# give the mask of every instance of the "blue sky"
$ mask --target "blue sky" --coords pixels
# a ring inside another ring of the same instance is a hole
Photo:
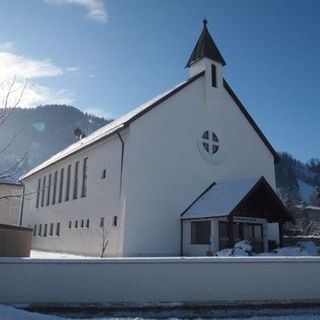
[[[110,117],[117,117],[187,78],[189,72],[183,68],[202,29],[202,17],[206,17],[209,22],[208,27],[227,63],[224,69],[225,77],[275,148],[280,151],[287,151],[304,161],[312,157],[320,157],[319,123],[320,119],[320,1],[315,0],[136,0],[5,0],[1,2],[0,21],[0,81],[16,75],[18,85],[26,77],[30,79],[23,103],[25,107],[48,103],[68,103],[83,110]]]

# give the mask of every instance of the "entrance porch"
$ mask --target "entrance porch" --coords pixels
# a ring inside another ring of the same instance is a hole
[[[292,220],[290,214],[265,179],[261,178],[254,178],[218,184],[213,184],[192,203],[181,215],[181,254],[193,256],[210,255],[220,250],[227,248],[232,248],[236,242],[243,240],[248,240],[252,242],[255,252],[261,252],[268,251],[268,240],[277,241],[277,245],[281,245],[282,241],[282,224]]]

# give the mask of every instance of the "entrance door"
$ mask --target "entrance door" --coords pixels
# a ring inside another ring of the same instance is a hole
[[[260,253],[258,252],[263,252],[264,245],[263,236],[263,228],[262,224],[251,224],[245,223],[244,226],[244,238],[245,240],[249,240],[252,242],[254,249],[255,252]]]

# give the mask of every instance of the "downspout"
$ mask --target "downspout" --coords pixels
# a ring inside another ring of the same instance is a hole
[[[181,218],[180,222],[181,224],[180,226],[181,230],[180,235],[181,239],[180,240],[180,255],[182,258],[184,254],[183,249],[183,221]]]
[[[120,188],[119,193],[120,191],[120,195],[121,197],[122,187],[123,171],[124,152],[124,142],[122,136],[121,137],[120,133],[117,133],[118,136],[120,140],[121,144],[121,157],[120,174]]]
[[[24,199],[25,190],[25,186],[22,180],[21,182],[23,186],[22,200],[20,210],[20,215],[19,224],[21,227],[22,223],[23,215]]]

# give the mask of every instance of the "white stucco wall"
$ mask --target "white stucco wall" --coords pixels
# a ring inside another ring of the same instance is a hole
[[[203,257],[199,258],[167,258],[131,259],[61,260],[0,259],[0,275],[1,279],[0,294],[0,304],[41,304],[46,305],[56,303],[64,306],[69,303],[79,306],[83,303],[112,304],[144,304],[165,303],[207,304],[275,303],[273,304],[299,302],[306,303],[310,302],[315,303],[320,301],[320,257],[271,257],[257,258],[253,257],[227,258]]]
[[[56,204],[47,206],[45,197],[44,206],[36,209],[36,193],[25,197],[23,219],[23,225],[33,227],[42,223],[42,234],[43,232],[44,224],[48,224],[48,235],[44,237],[34,236],[32,243],[33,248],[52,251],[71,252],[92,255],[100,255],[102,245],[102,229],[100,225],[100,219],[104,217],[106,234],[109,241],[105,255],[119,256],[119,242],[120,228],[122,228],[120,213],[120,177],[121,155],[121,144],[118,136],[113,136],[71,156],[31,176],[24,181],[26,187],[25,194],[37,191],[38,179],[46,176],[46,182],[48,186],[48,175],[52,173],[52,180],[54,172],[58,169],[58,176]],[[81,198],[82,176],[83,160],[88,156],[87,169],[87,194],[86,198]],[[74,166],[76,161],[80,161],[78,175],[78,199],[73,199]],[[67,179],[67,168],[70,163],[72,165],[70,191],[70,200],[65,202],[65,195]],[[64,184],[63,201],[58,203],[60,172],[60,168],[64,168]],[[60,223],[60,236],[49,236],[50,223],[54,223],[56,229],[56,223]],[[89,228],[81,228],[81,219],[89,220]],[[112,220],[114,216],[118,217],[118,226],[112,226]],[[106,168],[106,178],[102,180],[102,172]],[[72,223],[72,229],[68,228],[70,219]],[[78,228],[74,228],[76,219],[78,223]],[[53,186],[51,186],[51,200],[53,193]]]
[[[259,176],[264,176],[272,187],[275,187],[274,164],[273,156],[261,140],[235,103],[223,87],[213,88],[206,85],[210,79],[210,73],[202,77],[152,110],[147,113],[130,125],[130,134],[126,143],[126,151],[124,171],[126,205],[123,250],[124,255],[132,256],[143,255],[178,255],[180,251],[180,225],[179,216],[190,203],[214,181],[218,183],[231,180]],[[199,141],[204,131],[209,129],[214,130],[220,141],[220,148],[212,162],[208,162],[199,151]]]
[[[0,199],[0,223],[7,224],[19,224],[20,215],[21,201],[21,197],[10,197],[8,198],[4,198]],[[21,195],[23,191],[22,192],[23,187],[18,185],[0,184],[0,197],[16,195]]]

